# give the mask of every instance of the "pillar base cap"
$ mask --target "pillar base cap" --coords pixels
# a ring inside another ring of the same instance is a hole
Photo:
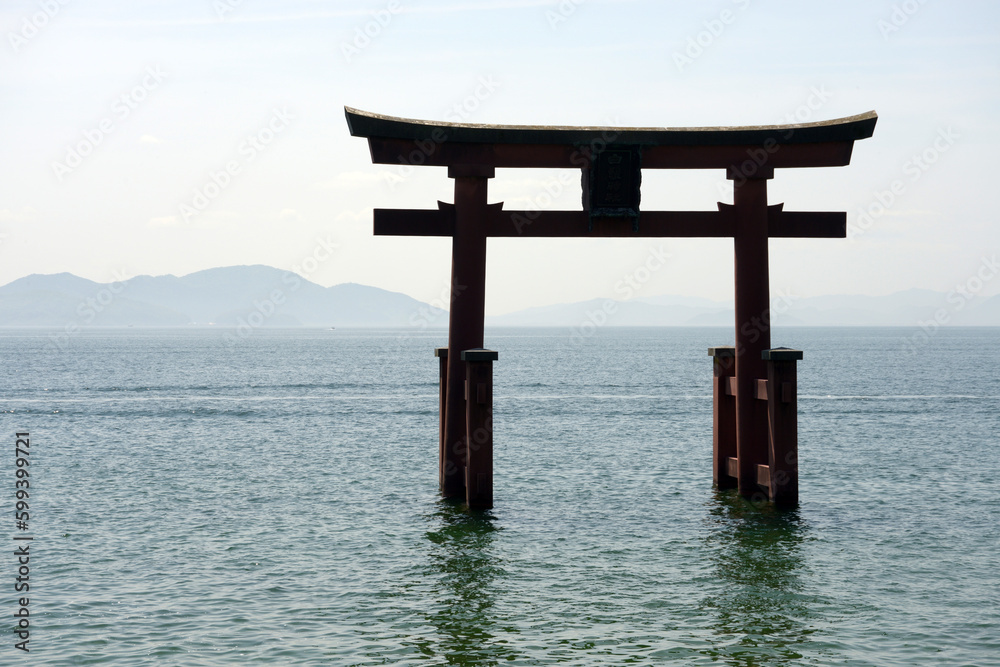
[[[498,352],[493,350],[483,349],[476,349],[466,350],[461,352],[461,360],[469,362],[496,361],[498,358]]]
[[[762,351],[762,359],[768,361],[795,361],[804,359],[802,350],[780,347]]]

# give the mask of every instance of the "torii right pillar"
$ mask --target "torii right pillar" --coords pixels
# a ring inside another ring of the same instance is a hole
[[[757,466],[768,461],[768,434],[766,405],[756,401],[757,380],[766,377],[767,368],[762,358],[763,351],[770,348],[767,183],[774,171],[761,166],[751,178],[733,170],[728,170],[727,177],[734,182],[734,202],[736,225],[734,242],[735,272],[736,359],[735,363],[736,393],[735,399],[738,472],[738,488],[741,495],[751,497],[760,492],[757,483]]]
[[[773,169],[761,166],[750,176],[730,169],[726,176],[734,182],[734,211],[736,220],[734,241],[736,348],[713,348],[709,353],[716,357],[715,425],[714,470],[717,484],[722,487],[737,485],[740,495],[753,500],[771,499],[779,507],[794,507],[798,502],[797,459],[797,427],[795,362],[803,356],[799,350],[772,350],[770,337],[771,319],[769,290],[767,181],[773,177]],[[735,420],[725,414],[725,394],[733,395],[735,402]],[[731,457],[732,443],[723,442],[730,434],[733,420],[735,424],[735,457]],[[730,384],[724,367],[734,359],[735,376]]]

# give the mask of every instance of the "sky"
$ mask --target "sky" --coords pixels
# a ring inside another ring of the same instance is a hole
[[[1000,292],[993,263],[1000,249],[1000,226],[989,206],[1000,132],[1000,3],[968,0],[846,0],[839,2],[744,0],[685,2],[631,0],[365,0],[348,2],[311,0],[6,0],[0,17],[0,285],[33,273],[68,272],[103,283],[138,275],[181,275],[218,266],[264,264],[295,272],[323,286],[355,282],[397,291],[427,302],[448,298],[451,243],[445,238],[373,237],[372,208],[433,208],[454,198],[445,169],[372,165],[365,140],[349,136],[343,106],[401,117],[478,123],[676,127],[814,122],[876,110],[880,117],[873,137],[856,143],[851,166],[778,171],[768,186],[770,204],[785,202],[785,210],[848,211],[849,239],[779,239],[770,241],[771,291],[805,297],[832,294],[880,295],[918,287],[945,292],[970,284],[982,298]],[[615,295],[615,287],[628,275],[643,278],[633,296],[683,295],[726,301],[733,295],[732,239],[492,239],[488,247],[487,314]],[[646,210],[711,210],[732,199],[732,186],[722,171],[644,171],[641,207]],[[500,169],[490,184],[490,201],[516,208],[580,209],[579,172]]]

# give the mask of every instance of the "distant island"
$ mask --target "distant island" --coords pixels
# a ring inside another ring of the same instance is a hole
[[[251,327],[412,327],[411,317],[428,306],[406,295],[352,283],[323,287],[291,272],[260,265],[208,269],[184,276],[138,276],[124,281],[101,284],[66,273],[47,275],[34,274],[0,287],[0,326],[66,326],[143,327],[186,326]],[[446,325],[447,318],[443,317],[440,324]]]
[[[79,327],[95,326],[112,327],[217,326],[222,327],[409,327],[447,327],[447,314],[404,294],[353,283],[324,287],[291,272],[261,265],[214,268],[182,276],[138,276],[125,281],[101,284],[67,273],[27,276],[0,287],[0,326]],[[883,326],[930,327],[938,325],[1000,326],[1000,296],[968,298],[952,293],[913,289],[884,296],[839,295],[804,298],[780,295],[774,299],[772,318],[776,326]],[[622,301],[601,299],[539,307],[487,318],[487,326],[579,327],[588,321],[599,326],[733,326],[733,304],[683,296],[654,296]]]

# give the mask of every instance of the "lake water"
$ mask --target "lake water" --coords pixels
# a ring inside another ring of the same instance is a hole
[[[501,355],[495,366],[495,510],[474,514],[437,496],[437,362],[431,351],[446,342],[445,332],[260,330],[237,344],[216,330],[89,331],[54,342],[47,331],[0,330],[0,440],[8,443],[0,468],[7,546],[0,557],[1,664],[66,665],[622,665],[1000,665],[1000,329],[942,329],[907,355],[904,329],[778,329],[772,343],[805,350],[799,369],[800,509],[782,513],[711,488],[711,362],[705,348],[732,343],[731,329],[604,329],[581,341],[558,329],[488,330],[486,344]],[[14,441],[18,430],[31,432],[31,657],[13,648],[14,578]]]

